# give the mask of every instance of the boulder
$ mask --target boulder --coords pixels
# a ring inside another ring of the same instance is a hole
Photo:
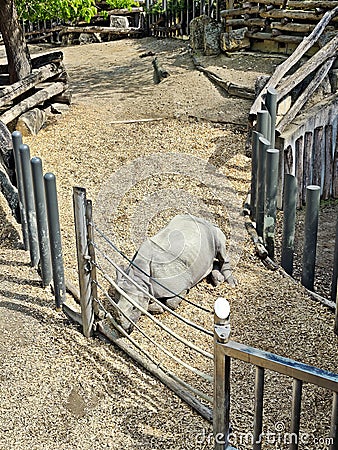
[[[129,22],[127,17],[123,16],[119,16],[111,15],[110,18],[110,27],[117,28],[129,28]]]
[[[198,51],[202,51],[206,55],[216,55],[220,53],[220,37],[222,29],[222,25],[211,18],[205,15],[201,15],[190,22],[190,44],[194,52]]]
[[[226,52],[233,51],[237,51],[241,49],[248,48],[250,47],[250,40],[246,36],[246,31],[249,29],[243,28],[224,33],[221,33],[220,40],[220,45],[222,50]]]

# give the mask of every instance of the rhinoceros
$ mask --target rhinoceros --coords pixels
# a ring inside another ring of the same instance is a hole
[[[220,229],[206,220],[187,214],[175,216],[167,225],[154,236],[145,240],[135,255],[132,262],[125,271],[138,285],[172,309],[176,309],[181,301],[184,294],[210,273],[212,284],[217,285],[225,280],[232,287],[237,284],[231,272],[230,261],[226,253],[226,237]],[[122,294],[116,292],[115,301],[118,306],[113,313],[117,321],[129,334],[141,315],[140,310],[129,302]],[[145,309],[154,314],[163,312],[161,305],[150,300],[148,296],[138,290],[133,283],[117,270],[116,284],[124,291],[138,304]]]

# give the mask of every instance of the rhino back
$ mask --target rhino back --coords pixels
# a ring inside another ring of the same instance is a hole
[[[205,277],[211,271],[216,251],[216,245],[215,240],[216,232],[216,228],[208,222],[203,219],[188,215],[180,215],[171,220],[167,226],[141,246],[139,255],[148,258],[150,262],[150,275],[165,287],[178,294],[192,287]],[[159,298],[172,296],[172,294],[152,280],[151,282],[155,296]]]

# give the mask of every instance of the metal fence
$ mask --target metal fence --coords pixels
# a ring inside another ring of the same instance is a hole
[[[215,450],[229,450],[233,448],[229,443],[230,427],[230,413],[231,399],[230,395],[231,365],[231,360],[236,359],[254,365],[256,370],[255,381],[254,423],[252,431],[251,448],[255,450],[260,450],[264,441],[263,420],[264,380],[265,369],[290,377],[292,382],[291,426],[287,438],[289,450],[297,450],[300,440],[299,436],[300,430],[302,394],[303,383],[308,383],[325,388],[333,393],[330,434],[326,442],[331,450],[338,450],[338,375],[286,358],[250,347],[230,340],[230,325],[229,321],[230,309],[228,302],[223,299],[218,299],[215,304],[214,347],[214,407],[213,411],[214,419],[213,425],[215,442]],[[236,380],[236,383],[242,383],[244,380]]]

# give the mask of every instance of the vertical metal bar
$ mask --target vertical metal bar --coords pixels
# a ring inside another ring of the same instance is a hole
[[[59,217],[58,203],[56,187],[56,180],[54,174],[50,173],[46,173],[44,177],[44,181],[46,197],[47,212],[47,216],[49,231],[50,247],[52,267],[54,292],[56,308],[59,311],[65,300],[66,291],[65,282],[62,248],[61,235]]]
[[[301,380],[295,379],[293,381],[292,405],[291,423],[290,434],[290,439],[289,450],[297,450],[298,448],[299,438],[301,407],[302,389],[303,383]]]
[[[88,239],[86,213],[86,191],[84,188],[76,187],[73,190],[73,197],[75,226],[77,252],[79,280],[80,296],[81,312],[83,327],[83,332],[86,337],[90,337],[92,333],[92,327],[94,318],[92,304],[92,288],[90,256],[88,249]]]
[[[39,260],[39,252],[35,208],[33,195],[32,178],[30,162],[30,151],[28,146],[22,143],[19,148],[20,157],[22,170],[22,176],[24,188],[25,204],[27,220],[28,235],[31,264],[32,267],[37,267]]]
[[[86,206],[86,218],[87,222],[88,244],[88,251],[90,258],[91,262],[91,294],[93,306],[94,313],[98,315],[99,311],[99,306],[96,300],[97,298],[97,285],[95,282],[97,281],[96,264],[95,266],[96,259],[94,243],[94,228],[92,214],[92,201],[87,199]]]
[[[330,433],[330,437],[332,441],[330,445],[329,450],[337,450],[338,448],[338,392],[334,392],[333,395],[332,409],[331,422]]]
[[[19,200],[19,209],[20,213],[21,225],[23,239],[24,249],[27,250],[29,249],[28,226],[25,205],[24,191],[22,170],[21,163],[21,159],[19,149],[22,144],[22,134],[18,131],[14,131],[12,134],[13,147],[14,151],[13,151],[15,163],[15,167],[17,183],[18,192]]]
[[[255,391],[255,401],[254,422],[253,445],[253,450],[260,450],[262,445],[262,438],[263,416],[263,408],[264,386],[264,368],[256,366]]]
[[[50,250],[47,216],[44,183],[43,178],[42,163],[41,159],[37,157],[33,157],[31,160],[31,167],[33,182],[34,199],[35,203],[38,239],[40,256],[40,263],[42,282],[44,287],[49,285],[52,280],[52,274]]]
[[[264,219],[265,197],[265,185],[266,163],[266,150],[270,147],[270,143],[266,138],[259,137],[258,142],[258,162],[257,185],[257,191],[256,196],[257,200],[256,215],[256,230],[259,237],[263,238]]]
[[[269,132],[268,128],[269,120],[269,114],[267,110],[259,110],[257,113],[257,119],[256,130],[263,135],[264,138],[269,140]]]
[[[294,247],[295,235],[296,210],[297,196],[297,179],[293,175],[287,174],[285,176],[284,199],[283,233],[281,259],[281,264],[285,271],[290,275],[292,275],[293,271]]]
[[[265,103],[266,106],[270,116],[269,125],[269,134],[267,138],[269,139],[271,144],[271,148],[274,148],[275,144],[275,128],[276,124],[277,104],[277,90],[271,87],[269,87],[266,94]]]
[[[279,149],[268,149],[266,153],[266,199],[264,217],[264,236],[269,256],[273,259],[274,258],[276,214],[277,204],[277,193],[278,173],[279,153]]]
[[[306,209],[305,220],[303,257],[301,283],[309,290],[313,290],[314,286],[315,263],[316,259],[316,251],[317,239],[318,223],[320,200],[320,186],[311,185],[307,186],[306,205]]]
[[[230,425],[230,367],[231,363],[230,358],[224,354],[221,347],[229,340],[230,334],[230,326],[229,322],[230,308],[229,304],[224,298],[220,298],[215,302],[214,327],[214,388],[213,421],[213,430],[215,442],[214,450],[224,450],[229,448],[229,444],[228,440]]]
[[[251,182],[251,192],[250,201],[251,215],[255,221],[256,216],[256,212],[257,200],[256,196],[257,192],[257,182],[258,160],[258,143],[259,137],[263,137],[263,135],[256,131],[253,131],[252,153]]]

